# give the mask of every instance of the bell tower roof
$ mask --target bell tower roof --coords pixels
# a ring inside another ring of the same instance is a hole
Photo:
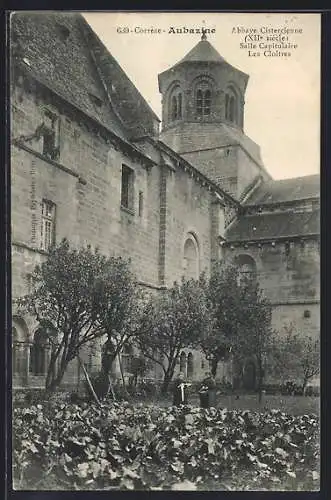
[[[207,38],[204,32],[201,39],[188,53],[185,57],[178,62],[175,66],[187,62],[207,62],[221,63],[226,62],[225,60],[211,44],[207,39]]]

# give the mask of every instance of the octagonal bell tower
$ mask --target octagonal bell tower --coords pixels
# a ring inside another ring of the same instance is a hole
[[[261,175],[270,178],[264,169],[258,146],[244,134],[244,114],[245,94],[249,76],[231,65],[220,55],[203,34],[201,39],[185,57],[176,64],[158,76],[159,90],[162,95],[162,123],[161,140],[234,196],[239,199],[250,184]]]

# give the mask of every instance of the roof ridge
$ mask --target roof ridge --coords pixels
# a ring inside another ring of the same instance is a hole
[[[112,64],[118,68],[118,69],[128,81],[128,82],[139,96],[143,103],[149,110],[155,119],[160,120],[155,112],[148,103],[144,97],[128,75],[122,68],[115,57],[112,55],[106,46],[82,15],[82,20],[84,24],[85,29],[87,29],[94,38],[95,40],[102,48],[107,54],[107,55],[111,60]],[[102,72],[102,67],[101,69],[99,65],[96,60],[96,64],[100,72]],[[88,45],[90,52],[92,52],[92,48],[89,43]],[[93,53],[95,56],[94,51],[93,49]],[[131,127],[127,126],[129,129]]]

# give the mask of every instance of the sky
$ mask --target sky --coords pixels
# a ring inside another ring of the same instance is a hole
[[[172,66],[185,56],[201,39],[201,34],[171,34],[171,28],[203,28],[215,29],[215,33],[207,34],[208,40],[227,62],[249,75],[249,79],[245,99],[245,133],[261,147],[262,158],[267,169],[274,179],[288,178],[319,173],[320,163],[320,14],[208,13],[178,13],[90,12],[83,14],[87,21],[156,113],[161,119],[161,96],[158,89],[157,75]],[[239,46],[245,43],[266,44],[279,43],[279,40],[267,40],[267,36],[288,37],[283,42],[298,46],[291,49],[275,48],[271,51],[291,52],[290,57],[264,56],[264,48],[251,49],[251,53],[260,52],[260,56],[250,55],[248,48]],[[261,38],[257,41],[246,39],[247,31]],[[142,29],[160,29],[161,33],[142,33]],[[295,34],[285,30],[298,30]],[[274,31],[283,28],[281,34]]]

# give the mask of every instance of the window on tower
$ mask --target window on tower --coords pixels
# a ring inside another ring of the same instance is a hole
[[[225,97],[225,119],[229,121],[230,122],[238,124],[239,122],[239,114],[238,105],[239,101],[236,93],[232,87],[231,87],[227,89]]]
[[[177,97],[175,96],[173,96],[172,99],[172,115],[171,117],[173,121],[177,119],[178,109],[177,101]]]
[[[169,121],[174,121],[178,120],[182,118],[182,114],[183,104],[182,94],[181,90],[179,86],[176,86],[172,91],[170,95],[169,102],[170,106],[169,107]]]
[[[209,116],[211,112],[211,93],[210,89],[198,88],[196,92],[196,112],[199,117]]]

